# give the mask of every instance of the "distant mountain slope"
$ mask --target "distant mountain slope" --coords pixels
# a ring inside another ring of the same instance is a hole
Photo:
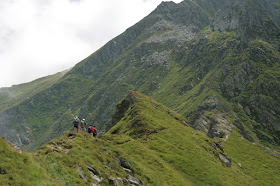
[[[186,119],[172,110],[150,98],[137,92],[130,92],[118,105],[111,122],[113,126],[107,133],[96,139],[84,132],[79,132],[77,136],[71,132],[67,132],[60,139],[56,139],[38,149],[29,161],[38,163],[43,173],[52,178],[49,184],[58,185],[91,185],[95,184],[106,185],[276,185],[280,182],[279,173],[280,160],[269,153],[264,147],[254,144],[242,138],[235,126],[232,133],[226,141],[219,139],[213,139],[189,126]],[[11,170],[4,168],[5,174],[0,173],[0,179],[13,176]],[[39,185],[48,184],[46,181],[33,176],[33,181],[37,181]],[[14,181],[7,179],[4,183],[15,183]],[[5,159],[11,153],[1,154]],[[13,169],[17,164],[10,164]],[[0,160],[1,169],[4,162]],[[20,180],[25,177],[18,175]],[[21,170],[27,170],[23,166]]]
[[[48,89],[60,80],[69,70],[65,70],[67,71],[62,72],[42,78],[36,80],[25,84],[17,85],[7,88],[0,88],[0,112],[2,112],[0,119],[0,125],[1,129],[0,132],[0,136],[4,136],[11,141],[15,142],[19,146],[30,143],[30,138],[34,129],[27,125],[25,125],[27,121],[26,114],[19,108],[22,103],[38,93]],[[32,111],[28,114],[32,116],[35,111]],[[25,131],[24,135],[21,131]],[[37,123],[34,124],[38,125]]]
[[[104,131],[109,128],[108,124],[110,117],[114,110],[114,105],[124,97],[129,90],[136,90],[144,93],[156,99],[185,116],[190,122],[191,126],[213,138],[228,138],[234,126],[238,127],[243,137],[253,142],[265,144],[274,148],[279,148],[280,142],[280,131],[279,127],[280,115],[279,94],[280,70],[279,37],[280,30],[278,24],[278,3],[271,0],[253,0],[237,1],[222,0],[216,1],[186,0],[178,4],[171,2],[163,2],[152,13],[79,63],[56,83],[49,88],[0,113],[0,125],[7,129],[7,133],[0,133],[18,145],[29,150],[34,150],[46,142],[61,135],[65,129],[72,128],[72,119],[75,114],[95,124]]]
[[[27,99],[44,90],[49,88],[67,73],[70,70],[67,70],[56,74],[41,78],[31,82],[23,84],[17,85],[11,86],[13,87],[4,88],[0,88],[0,112],[10,107],[15,104],[19,103],[22,101]]]

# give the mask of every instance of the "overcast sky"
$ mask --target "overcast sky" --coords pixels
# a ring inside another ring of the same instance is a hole
[[[160,4],[162,0],[4,0],[0,2],[0,84],[0,88],[31,81],[35,79],[71,68],[77,63],[91,54],[110,40],[123,32],[129,27],[136,23],[146,16]],[[172,0],[179,3],[182,0]]]

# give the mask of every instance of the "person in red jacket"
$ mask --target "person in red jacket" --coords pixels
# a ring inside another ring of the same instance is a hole
[[[93,137],[96,137],[97,135],[97,130],[95,126],[93,127],[92,128],[92,133]]]

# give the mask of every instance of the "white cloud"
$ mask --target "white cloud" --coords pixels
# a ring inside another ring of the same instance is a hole
[[[140,20],[154,10],[161,0],[88,0],[6,0],[0,2],[0,66],[1,70],[0,77],[0,87],[9,86],[29,81],[70,68],[102,46],[111,39],[115,37]]]

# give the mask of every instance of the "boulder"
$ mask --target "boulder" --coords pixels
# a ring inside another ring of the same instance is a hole
[[[135,185],[136,186],[140,185],[139,182],[140,184],[140,180],[137,178],[130,175],[127,177],[127,179],[130,185]]]
[[[120,159],[120,165],[125,168],[128,169],[132,168],[131,167],[129,162],[124,159]]]

